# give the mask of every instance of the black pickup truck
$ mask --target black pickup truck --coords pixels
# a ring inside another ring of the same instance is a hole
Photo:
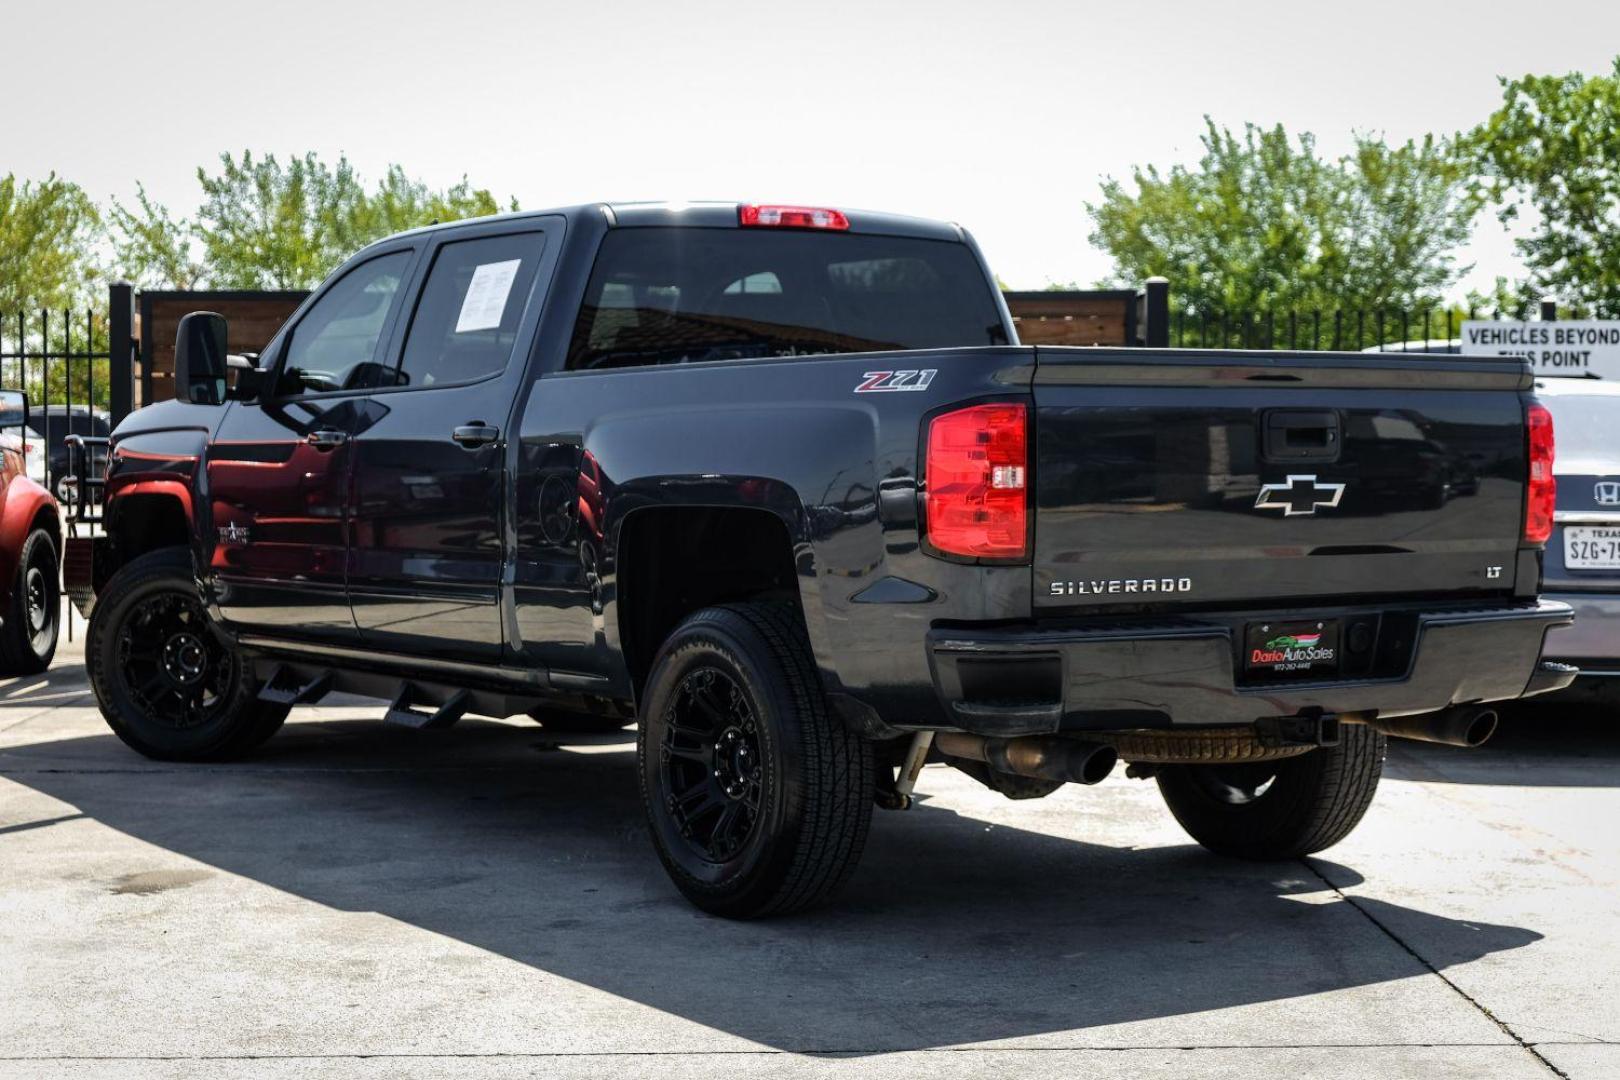
[[[1359,821],[1377,785],[1386,734],[1474,744],[1495,722],[1482,704],[1564,687],[1575,671],[1540,660],[1544,634],[1571,615],[1536,595],[1553,505],[1551,424],[1519,359],[1023,347],[977,246],[954,224],[821,208],[729,205],[590,205],[433,227],[385,239],[354,256],[305,302],[251,368],[232,367],[219,315],[188,316],[177,341],[176,400],[137,411],[115,431],[105,481],[105,532],[75,593],[95,597],[86,655],[99,704],[115,733],[144,755],[191,761],[246,752],[274,733],[293,706],[342,690],[386,699],[388,721],[437,729],[469,713],[616,729],[638,719],[638,776],[654,846],[680,890],[703,909],[738,917],[789,911],[826,897],[854,868],[875,806],[905,808],[924,761],[946,761],[1014,799],[1102,779],[1122,757],[1135,777],[1153,776],[1186,831],[1213,851],[1251,858],[1292,857],[1336,843]]]

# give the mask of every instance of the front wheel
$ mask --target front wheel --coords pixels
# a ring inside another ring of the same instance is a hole
[[[1196,842],[1220,854],[1255,860],[1283,860],[1321,851],[1344,839],[1362,819],[1376,791],[1386,752],[1385,737],[1364,724],[1345,724],[1340,744],[1284,759],[1236,764],[1163,766],[1157,774],[1160,791],[1175,818]]]
[[[90,680],[105,720],[120,739],[143,755],[162,760],[195,761],[237,757],[265,741],[283,724],[290,707],[258,701],[249,666],[208,620],[199,595],[189,551],[171,547],[141,556],[117,572],[93,610],[86,643],[86,659]]]
[[[0,670],[9,675],[38,674],[48,668],[56,650],[59,632],[60,610],[59,575],[55,544],[50,533],[43,529],[34,529],[26,538],[19,554],[17,573],[12,585],[12,599],[0,632]]]
[[[679,890],[699,908],[725,917],[748,918],[801,910],[830,896],[855,868],[870,825],[875,770],[871,745],[853,732],[829,709],[797,611],[779,605],[739,604],[702,610],[686,619],[664,643],[647,683],[637,739],[641,794],[657,852]]]

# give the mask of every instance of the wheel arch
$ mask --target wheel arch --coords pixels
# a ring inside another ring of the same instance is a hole
[[[99,592],[118,569],[144,554],[166,547],[184,547],[190,552],[194,546],[194,518],[190,488],[177,481],[144,481],[123,486],[107,502],[104,512],[104,528],[107,536],[106,557],[96,561],[95,588]]]
[[[680,621],[697,610],[726,603],[775,599],[794,607],[814,642],[816,604],[814,558],[794,519],[768,507],[731,504],[660,504],[636,508],[619,520],[614,543],[612,619],[635,699],[639,700],[658,648]]]

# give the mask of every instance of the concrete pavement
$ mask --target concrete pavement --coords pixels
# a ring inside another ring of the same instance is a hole
[[[924,771],[921,807],[879,815],[860,872],[835,906],[797,918],[742,925],[706,917],[678,899],[652,854],[635,797],[632,735],[563,741],[530,724],[468,721],[442,734],[385,728],[374,702],[301,710],[255,760],[219,767],[148,763],[103,727],[75,656],[64,655],[46,677],[0,682],[0,1077],[868,1076],[1244,1076],[1601,1077],[1620,1073],[1620,719],[1532,713],[1482,752],[1400,745],[1363,828],[1324,857],[1270,867],[1221,861],[1189,843],[1148,783],[1115,778],[1037,802],[1011,803],[944,767]]]

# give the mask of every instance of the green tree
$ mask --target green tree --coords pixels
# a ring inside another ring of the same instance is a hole
[[[84,299],[94,275],[94,247],[100,235],[100,220],[95,206],[81,188],[52,174],[41,182],[19,181],[12,173],[0,178],[0,313],[63,307]]]
[[[193,257],[193,229],[189,222],[174,218],[166,206],[153,202],[142,185],[137,184],[137,208],[129,210],[115,200],[108,211],[109,229],[116,264],[123,279],[148,287],[187,290],[197,288],[205,277],[205,267]]]
[[[1526,204],[1536,212],[1529,236],[1515,241],[1530,275],[1519,287],[1533,295],[1553,295],[1606,317],[1620,317],[1620,61],[1617,57],[1612,74],[1592,77],[1577,73],[1503,80],[1503,105],[1468,136],[1468,144],[1477,156],[1481,190],[1495,205],[1503,224],[1515,222]]]
[[[1354,151],[1335,161],[1322,157],[1311,134],[1292,137],[1280,126],[1267,129],[1248,124],[1240,135],[1207,119],[1198,165],[1135,169],[1130,187],[1111,177],[1104,180],[1101,202],[1087,205],[1095,228],[1090,240],[1113,256],[1115,283],[1136,284],[1153,274],[1167,277],[1177,309],[1190,314],[1241,319],[1279,312],[1343,308],[1412,308],[1431,303],[1465,271],[1456,265],[1455,254],[1468,237],[1477,205],[1470,196],[1467,174],[1451,142],[1430,137],[1393,146],[1370,134],[1357,136]]]
[[[374,189],[369,191],[345,156],[329,166],[311,152],[282,162],[273,155],[258,157],[245,150],[240,158],[223,153],[217,173],[197,169],[204,200],[192,219],[176,218],[140,190],[134,209],[115,203],[111,214],[113,243],[121,272],[151,288],[295,289],[312,287],[357,249],[394,232],[427,224],[495,213],[502,209],[486,189],[474,189],[465,178],[442,192],[408,176],[400,165],[392,165]]]

